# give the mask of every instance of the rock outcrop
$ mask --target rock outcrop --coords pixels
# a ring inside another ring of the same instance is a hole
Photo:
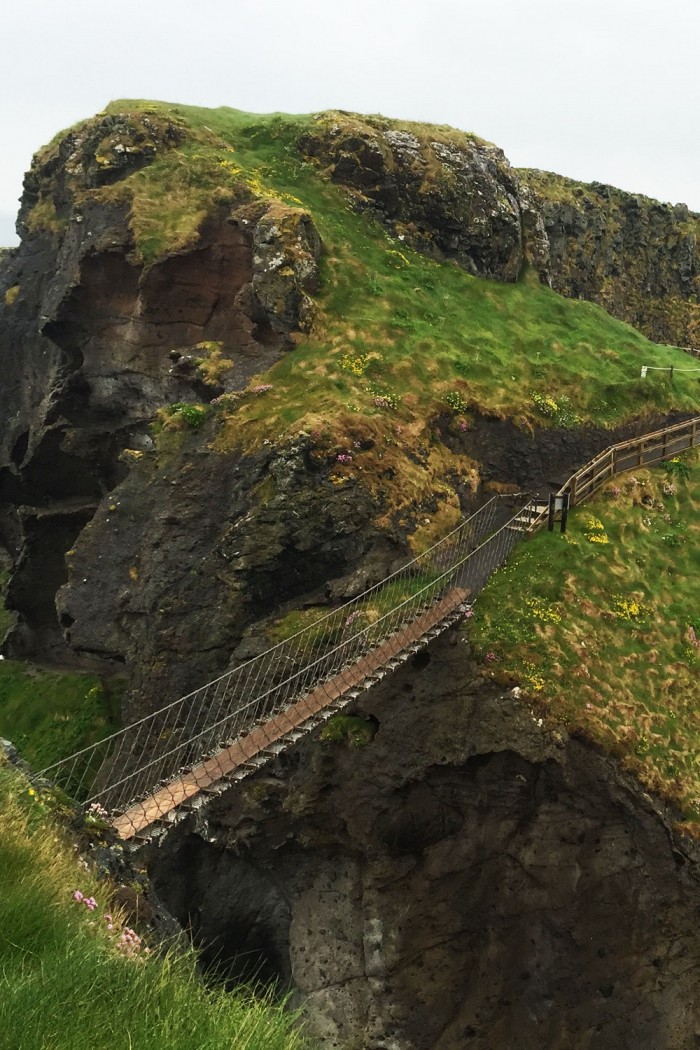
[[[564,296],[595,301],[616,317],[625,320],[657,342],[700,348],[700,217],[682,204],[666,204],[597,183],[585,185],[546,172],[518,171],[521,189],[528,188],[542,223],[548,247],[548,258],[532,258],[541,278]]]
[[[108,518],[109,494],[126,476],[131,463],[154,448],[150,427],[159,409],[172,404],[205,402],[245,386],[250,376],[272,365],[292,344],[293,336],[311,323],[311,293],[317,288],[321,241],[307,212],[271,200],[257,199],[247,187],[208,212],[191,246],[146,264],[135,251],[126,203],[118,197],[104,198],[102,191],[179,144],[184,133],[178,125],[147,115],[124,114],[91,120],[38,154],[27,178],[19,223],[22,247],[3,256],[0,282],[5,303],[0,335],[3,381],[0,394],[0,539],[14,555],[15,567],[7,601],[22,617],[7,646],[11,656],[32,652],[65,660],[65,647],[55,610],[55,594],[68,577],[63,559],[100,505]],[[124,660],[105,637],[92,651]],[[101,575],[98,559],[92,570]]]
[[[149,870],[158,893],[203,950],[205,963],[226,980],[255,977],[297,989],[312,1031],[326,1050],[512,1050],[561,1050],[594,1045],[601,1050],[688,1050],[700,1035],[697,990],[700,956],[694,920],[700,901],[696,847],[673,832],[673,814],[664,812],[610,759],[579,740],[549,731],[522,700],[479,678],[458,629],[358,700],[354,715],[370,722],[362,747],[309,737],[278,761],[273,773],[260,773],[216,799],[181,826],[150,857]]]
[[[515,282],[527,264],[534,268],[542,281],[567,297],[591,300],[659,342],[696,347],[700,344],[700,217],[683,205],[668,205],[597,183],[586,185],[549,173],[513,169],[500,149],[473,136],[453,129],[338,113],[319,115],[316,129],[299,137],[299,148],[323,167],[331,179],[348,187],[358,208],[370,211],[393,232],[418,250],[441,259],[453,259],[474,275]]]
[[[329,169],[332,179],[353,189],[358,206],[369,208],[399,236],[419,250],[440,258],[452,258],[474,275],[516,281],[523,263],[522,227],[517,178],[501,150],[473,136],[451,130],[408,124],[404,129],[380,118],[362,118],[340,114],[320,118],[317,131],[300,136],[299,148]]]

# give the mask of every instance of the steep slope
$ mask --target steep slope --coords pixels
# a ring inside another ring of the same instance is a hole
[[[42,793],[6,764],[4,753],[0,759],[0,853],[3,875],[3,891],[0,907],[3,935],[0,941],[3,993],[0,1001],[1,1045],[16,1050],[43,1050],[49,1045],[57,1050],[104,1050],[126,1040],[134,1050],[157,1050],[165,1037],[171,1050],[225,1046],[238,1050],[303,1050],[307,1043],[294,1028],[294,1021],[279,1005],[255,1000],[246,989],[230,995],[204,988],[191,957],[153,952],[130,927],[119,901],[137,894],[100,877],[53,820],[51,810],[60,806],[50,792]],[[141,913],[154,910],[141,899]]]

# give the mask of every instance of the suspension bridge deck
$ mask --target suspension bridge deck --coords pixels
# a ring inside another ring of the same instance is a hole
[[[353,691],[369,687],[377,674],[399,656],[427,643],[433,632],[437,633],[449,624],[469,595],[465,589],[457,587],[452,589],[437,603],[410,623],[329,680],[322,683],[295,703],[273,716],[225,749],[201,763],[141,801],[131,806],[111,822],[121,839],[127,840],[142,834],[158,821],[162,821],[201,794],[210,791],[215,785],[233,778],[237,771],[251,771],[250,764],[261,755],[271,758],[285,748],[269,749],[293,735],[290,744],[302,733],[316,727],[315,716],[343,698],[350,699]]]

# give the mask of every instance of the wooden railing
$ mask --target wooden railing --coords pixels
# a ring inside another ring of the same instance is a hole
[[[615,475],[668,460],[681,452],[700,445],[700,416],[608,447],[572,475],[555,495],[569,495],[570,506],[574,506],[588,500]],[[547,514],[543,513],[532,526],[532,532],[546,521]]]

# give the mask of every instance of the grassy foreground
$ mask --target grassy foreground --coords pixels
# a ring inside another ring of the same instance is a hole
[[[96,676],[78,673],[39,670],[21,662],[4,660],[0,664],[0,735],[9,738],[33,768],[39,770],[115,731],[120,723],[117,685],[104,682]]]
[[[696,451],[663,467],[623,475],[609,484],[600,497],[573,512],[567,534],[543,532],[516,550],[507,565],[493,576],[476,603],[470,631],[477,653],[497,680],[521,683],[548,723],[564,723],[615,754],[648,787],[678,804],[687,819],[687,829],[700,837],[700,591],[700,457]]]
[[[57,832],[40,799],[28,786],[27,782],[5,766],[0,766],[0,869],[2,884],[0,899],[0,1049],[9,1050],[222,1050],[299,1050],[306,1045],[281,1006],[258,1001],[244,991],[232,993],[207,990],[195,972],[194,957],[150,955],[109,906],[108,887],[84,867]],[[73,899],[77,889],[85,896],[83,902]]]

